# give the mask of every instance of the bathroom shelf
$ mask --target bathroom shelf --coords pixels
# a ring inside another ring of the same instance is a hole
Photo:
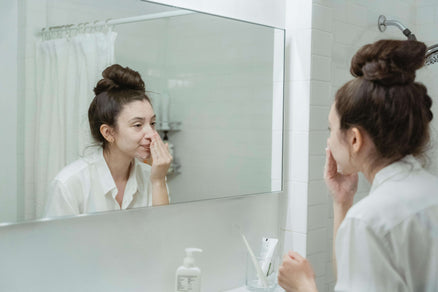
[[[180,131],[182,122],[176,121],[173,122],[168,122],[167,125],[166,129],[163,129],[163,123],[161,122],[157,122],[156,125],[156,130],[161,133],[160,134],[160,135],[165,143],[166,140],[164,140],[167,135],[167,139],[169,139],[171,132],[173,132]],[[181,165],[177,162],[175,157],[173,157],[173,162],[172,160],[171,166],[173,170],[172,171],[167,173],[167,175],[171,176],[176,175],[181,173],[180,169]]]
[[[171,165],[173,169],[173,171],[169,173],[168,171],[167,175],[174,175],[182,173],[180,171],[181,166],[180,164],[176,162],[172,162]]]
[[[156,130],[159,131],[179,131],[181,130],[181,126],[182,122],[169,122],[168,124],[169,128],[167,129],[163,129],[163,125],[162,122],[157,122],[156,125]]]

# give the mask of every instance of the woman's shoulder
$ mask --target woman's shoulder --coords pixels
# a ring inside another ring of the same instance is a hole
[[[374,229],[386,232],[403,222],[430,208],[438,205],[438,179],[433,175],[421,168],[419,168],[408,176],[404,176],[402,180],[395,178],[384,183],[377,189],[373,191],[367,196],[355,204],[347,214],[347,218],[359,221]]]
[[[66,182],[67,181],[71,178],[76,176],[84,171],[88,170],[89,164],[82,158],[79,159],[71,163],[66,166],[55,176],[54,180],[62,182]]]
[[[88,173],[90,166],[97,162],[101,159],[101,155],[99,149],[94,149],[90,152],[87,152],[84,156],[70,163],[63,168],[56,176],[54,180],[64,183],[73,178],[82,177]]]

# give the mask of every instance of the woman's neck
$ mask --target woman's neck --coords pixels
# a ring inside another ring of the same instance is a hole
[[[128,180],[131,166],[133,159],[127,158],[127,156],[120,152],[115,149],[103,149],[103,155],[106,162],[113,178],[115,182],[126,181]]]
[[[392,163],[392,161],[387,159],[383,159],[381,158],[379,159],[366,159],[363,164],[363,167],[361,171],[364,175],[370,184],[372,184],[377,173],[381,170],[387,166]]]

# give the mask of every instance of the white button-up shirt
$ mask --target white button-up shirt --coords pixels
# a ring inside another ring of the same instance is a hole
[[[116,196],[118,191],[107,164],[103,156],[102,147],[88,155],[68,165],[55,177],[50,186],[49,194],[45,213],[46,217],[73,215],[103,211],[116,210],[139,207],[152,206],[152,188],[150,183],[150,179],[151,166],[135,159],[124,191],[122,206],[120,206],[116,200]]]
[[[363,199],[352,207],[347,214],[338,231],[336,242],[336,250],[338,277],[335,291],[438,291],[438,178],[425,171],[414,157],[408,156],[403,159],[384,168],[376,174],[369,196]]]

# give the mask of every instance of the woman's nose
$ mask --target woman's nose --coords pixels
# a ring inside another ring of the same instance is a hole
[[[145,133],[144,137],[147,139],[151,140],[152,138],[156,133],[157,132],[153,129],[149,127],[145,129]]]

